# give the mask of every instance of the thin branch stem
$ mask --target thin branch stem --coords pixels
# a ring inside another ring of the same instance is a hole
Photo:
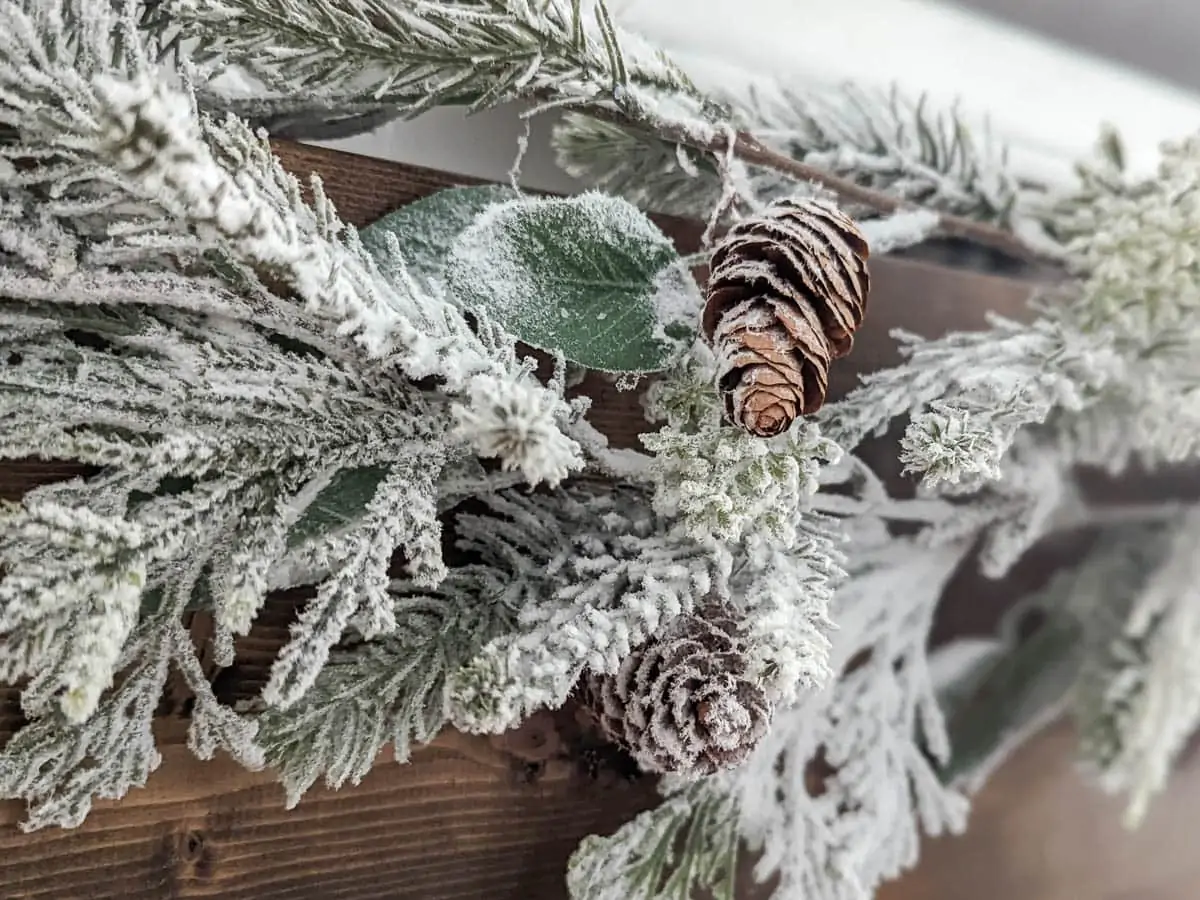
[[[776,172],[794,180],[816,182],[846,200],[865,205],[885,214],[923,208],[918,205],[870,188],[770,149],[752,134],[719,129],[711,134],[697,135],[683,125],[630,111],[593,106],[586,111],[595,118],[623,126],[648,130],[662,139],[720,157],[729,153],[731,135],[733,140],[732,154],[745,163]],[[939,220],[938,232],[943,236],[960,238],[1001,252],[1022,261],[1060,266],[1062,261],[1030,246],[1011,233],[989,224],[946,213],[937,213]]]

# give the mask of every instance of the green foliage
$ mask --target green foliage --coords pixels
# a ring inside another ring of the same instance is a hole
[[[582,113],[568,113],[552,131],[552,141],[558,165],[571,176],[605,193],[626,198],[640,207],[662,213],[681,216],[707,215],[721,194],[721,179],[716,160],[711,156],[658,137],[648,130],[594,118]]]
[[[369,771],[384,745],[391,742],[397,762],[406,762],[413,746],[432,740],[446,721],[447,676],[490,639],[510,627],[514,613],[495,592],[482,566],[454,569],[436,591],[421,591],[409,582],[396,582],[391,589],[397,626],[391,634],[334,654],[301,702],[286,711],[268,709],[259,718],[259,738],[269,764],[277,769],[293,806],[319,778],[332,788],[358,783]]]
[[[1085,662],[1073,695],[1072,710],[1080,736],[1080,752],[1100,788],[1126,798],[1125,822],[1132,827],[1143,820],[1151,800],[1164,789],[1174,764],[1200,725],[1200,663],[1195,650],[1200,637],[1200,555],[1196,554],[1200,512],[1195,507],[1156,527],[1127,528],[1110,536],[1104,547],[1106,562],[1085,572],[1092,587],[1082,638]]]
[[[708,782],[700,782],[668,798],[657,808],[639,815],[608,838],[593,836],[584,839],[570,860],[567,875],[568,889],[573,900],[693,900],[701,890],[714,900],[734,900],[740,848],[737,805],[731,796],[713,788]]]
[[[626,201],[593,193],[565,199],[524,199],[492,207],[458,237],[445,271],[449,287],[464,308],[485,310],[491,319],[526,344],[548,351],[560,352],[571,362],[606,372],[649,372],[662,370],[680,353],[681,339],[693,332],[701,301],[697,287],[670,240],[639,211]]]
[[[288,104],[275,106],[276,114],[311,106],[314,89],[330,104],[391,106],[412,117],[438,105],[464,105],[473,112],[516,99],[611,100],[617,87],[627,92],[654,89],[696,93],[687,76],[660,51],[616,29],[604,2],[573,0],[539,3],[487,0],[390,3],[379,0],[325,0],[265,7],[256,0],[166,0],[152,27],[167,41],[181,32],[198,40],[195,55],[214,74],[237,64]]]
[[[441,279],[448,254],[456,237],[472,223],[476,217],[490,206],[512,200],[520,196],[514,189],[500,185],[483,185],[442,190],[390,213],[359,232],[364,245],[375,259],[382,273],[391,278],[401,266],[411,276],[421,281],[436,281]],[[388,235],[394,235],[400,250],[400,259],[394,259]]]

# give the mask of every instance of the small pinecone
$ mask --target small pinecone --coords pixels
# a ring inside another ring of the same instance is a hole
[[[702,329],[718,358],[718,386],[724,395],[727,419],[752,435],[768,437],[784,432],[798,416],[816,412],[825,401],[830,363],[851,351],[854,333],[863,321],[869,288],[867,240],[853,221],[830,202],[808,199],[776,202],[762,214],[735,224],[713,251]]]
[[[737,625],[723,606],[714,603],[689,615],[681,615],[661,635],[631,653],[614,675],[586,677],[582,697],[606,736],[630,752],[643,771],[698,776],[733,767],[744,761],[767,730],[774,709],[760,687],[747,677],[747,666]]]

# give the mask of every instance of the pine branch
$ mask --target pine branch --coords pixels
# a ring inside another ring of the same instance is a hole
[[[320,777],[330,789],[357,783],[370,771],[384,745],[391,742],[396,762],[407,762],[412,746],[430,741],[445,725],[449,707],[448,686],[451,674],[491,639],[511,627],[514,613],[486,567],[468,566],[453,570],[436,590],[428,591],[410,582],[394,581],[388,589],[398,627],[389,635],[335,653],[302,701],[286,710],[268,709],[259,716],[260,738],[268,763],[278,770],[292,807]]]
[[[391,595],[387,591],[389,568],[394,550],[403,550],[417,585],[433,587],[447,574],[441,559],[440,534],[433,489],[439,470],[438,456],[425,444],[423,454],[409,453],[407,463],[392,465],[367,505],[363,517],[348,530],[327,536],[312,552],[323,570],[332,572],[292,628],[292,639],[280,650],[262,695],[268,705],[285,708],[297,702],[314,683],[330,652],[352,621],[358,621],[360,632],[369,637],[392,633],[397,627]],[[245,616],[241,621],[248,626],[251,617]]]
[[[215,72],[232,64],[245,66],[271,90],[286,95],[303,86],[310,103],[314,91],[322,102],[360,103],[369,101],[392,104],[412,116],[439,104],[465,103],[472,112],[515,99],[532,100],[539,106],[576,106],[600,120],[649,131],[662,140],[721,160],[731,157],[799,183],[818,183],[845,201],[862,204],[885,215],[920,208],[903,197],[893,196],[771,149],[750,132],[736,129],[715,115],[716,105],[699,93],[679,67],[613,26],[603,0],[594,3],[594,21],[585,16],[583,0],[555,0],[536,9],[525,0],[488,0],[482,3],[399,2],[386,4],[373,0],[264,8],[247,0],[178,0],[167,7],[168,16],[202,40],[203,58]],[[978,243],[1023,260],[1046,261],[1046,247],[1033,247],[1004,229],[947,212],[938,213],[938,233]],[[281,40],[289,52],[276,52]]]
[[[1007,149],[994,146],[988,134],[978,141],[955,109],[932,111],[923,96],[913,104],[893,88],[889,95],[865,90],[850,84],[806,88],[803,92],[785,90],[772,84],[719,95],[731,125],[756,136],[764,145],[810,165],[921,206],[999,225],[1010,231],[1027,230],[1032,205],[1045,190],[1019,180],[1007,170]],[[690,217],[706,217],[723,190],[719,161],[707,153],[673,143],[645,130],[627,127],[580,113],[569,113],[554,130],[553,141],[560,166],[579,180],[625,197],[644,208]],[[740,198],[742,207],[767,203],[795,190],[795,182],[750,165],[747,182],[752,196]]]
[[[608,485],[602,493],[579,486],[545,498],[524,498],[510,491],[486,500],[488,515],[460,515],[454,522],[461,550],[477,555],[496,570],[510,603],[521,610],[514,630],[490,642],[454,675],[451,691],[453,723],[462,730],[485,733],[506,730],[538,708],[562,706],[585,668],[600,674],[614,672],[623,658],[676,616],[690,612],[704,597],[725,593],[724,574],[729,569],[728,550],[713,543],[701,544],[671,530],[670,523],[652,514],[641,492]]]
[[[1084,667],[1075,692],[1074,712],[1081,731],[1081,753],[1105,791],[1127,795],[1126,822],[1133,827],[1145,817],[1150,800],[1164,788],[1173,765],[1200,723],[1200,671],[1194,650],[1200,635],[1200,596],[1196,587],[1198,576],[1196,530],[1200,513],[1192,508],[1168,524],[1117,529],[1107,542],[1105,559],[1082,574],[1089,582],[1076,605],[1083,624]]]
[[[0,752],[0,797],[21,799],[29,805],[29,817],[21,826],[26,832],[51,825],[76,827],[83,822],[96,798],[118,798],[134,787],[141,787],[162,761],[152,731],[153,716],[166,681],[170,657],[164,646],[147,646],[136,664],[127,672],[118,688],[106,696],[95,716],[86,723],[70,724],[52,715],[40,718],[22,728]]]
[[[815,183],[832,192],[843,202],[856,203],[885,215],[922,209],[920,205],[859,184],[851,179],[795,159],[770,148],[751,132],[710,126],[698,128],[685,121],[674,121],[653,111],[627,103],[618,111],[589,107],[588,114],[602,120],[628,127],[647,129],[663,140],[720,158],[731,156],[744,163],[777,173],[799,183]],[[1061,259],[1044,247],[1036,247],[1000,227],[949,213],[937,212],[938,222],[937,233],[946,237],[960,238],[1027,262],[1060,265]]]
[[[695,94],[685,74],[659,51],[615,28],[604,4],[570,0],[481,0],[477,2],[317,0],[311,4],[267,7],[246,0],[167,0],[159,12],[189,35],[201,39],[198,60],[217,72],[231,63],[242,67],[278,95],[294,94],[300,86],[308,98],[336,104],[373,103],[391,105],[411,117],[437,105],[462,104],[474,112],[514,99],[540,99],[558,103],[609,102],[614,88],[637,91],[653,88]]]
[[[1200,142],[1193,140],[1165,147],[1159,178],[1150,189],[1135,195],[1115,194],[1097,201],[1096,217],[1104,226],[1074,241],[1069,249],[1072,267],[1085,274],[1077,283],[1049,289],[1033,304],[1038,317],[1027,325],[991,316],[991,330],[950,334],[931,340],[897,332],[907,363],[864,377],[862,386],[820,412],[823,432],[849,449],[905,413],[912,416],[904,438],[902,458],[910,472],[930,473],[959,495],[1000,471],[998,464],[1020,435],[1032,431],[1062,462],[1103,466],[1115,475],[1136,461],[1148,465],[1184,463],[1200,453],[1200,398],[1194,318],[1200,306],[1200,262],[1188,251],[1197,234],[1196,173],[1200,163]]]
[[[672,794],[657,807],[628,822],[612,837],[586,837],[572,856],[567,870],[567,886],[572,900],[690,900],[702,891],[713,900],[734,900],[741,849],[736,798],[722,792],[721,779],[710,779]]]
[[[966,798],[938,781],[935,760],[945,761],[949,750],[926,660],[928,629],[943,586],[971,546],[970,540],[929,552],[900,539],[874,553],[864,552],[838,597],[842,626],[833,634],[832,666],[844,674],[824,690],[805,694],[798,704],[778,711],[771,730],[743,767],[695,783],[668,782],[663,805],[632,820],[611,836],[588,838],[572,858],[567,875],[572,900],[686,900],[698,888],[732,899],[733,877],[742,854],[757,858],[754,874],[758,882],[774,884],[769,895],[779,900],[860,900],[915,861],[922,832],[933,835],[962,828],[966,815]]]

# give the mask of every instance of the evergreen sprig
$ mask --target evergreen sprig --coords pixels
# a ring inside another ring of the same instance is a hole
[[[912,101],[894,87],[884,94],[848,84],[798,90],[776,85],[755,85],[745,91],[718,95],[733,125],[787,156],[870,188],[925,206],[1012,228],[1025,191],[1035,193],[1009,170],[1007,150],[986,131],[978,139],[957,108],[935,110],[924,95]],[[720,196],[723,182],[716,158],[631,123],[598,120],[583,113],[569,113],[552,133],[559,165],[573,177],[607,192],[620,195],[645,208],[683,216],[706,217]],[[751,203],[766,204],[795,190],[795,184],[773,170],[750,167]]]
[[[641,900],[690,900],[701,890],[715,900],[734,900],[741,855],[737,800],[710,781],[681,789],[652,810],[640,814],[611,838],[587,837],[574,854],[568,867],[567,884],[572,900],[624,900],[635,896]]]
[[[492,638],[512,628],[515,613],[491,569],[476,565],[453,569],[434,591],[407,581],[395,581],[388,590],[396,627],[382,637],[334,651],[303,698],[289,709],[268,709],[258,718],[259,740],[266,762],[278,770],[292,806],[320,778],[331,789],[358,782],[371,770],[384,746],[390,743],[396,762],[407,762],[413,747],[431,741],[445,726],[449,710],[450,676]]]
[[[616,28],[604,3],[579,0],[480,0],[476,2],[430,2],[426,0],[317,0],[311,3],[268,6],[246,0],[164,0],[158,20],[200,40],[196,61],[238,65],[275,95],[265,103],[278,114],[288,99],[313,92],[326,103],[388,105],[411,117],[438,105],[464,105],[474,112],[518,98],[564,105],[613,101],[619,92],[654,89],[695,94],[689,80],[664,54]],[[235,103],[232,108],[247,114],[255,108]]]

